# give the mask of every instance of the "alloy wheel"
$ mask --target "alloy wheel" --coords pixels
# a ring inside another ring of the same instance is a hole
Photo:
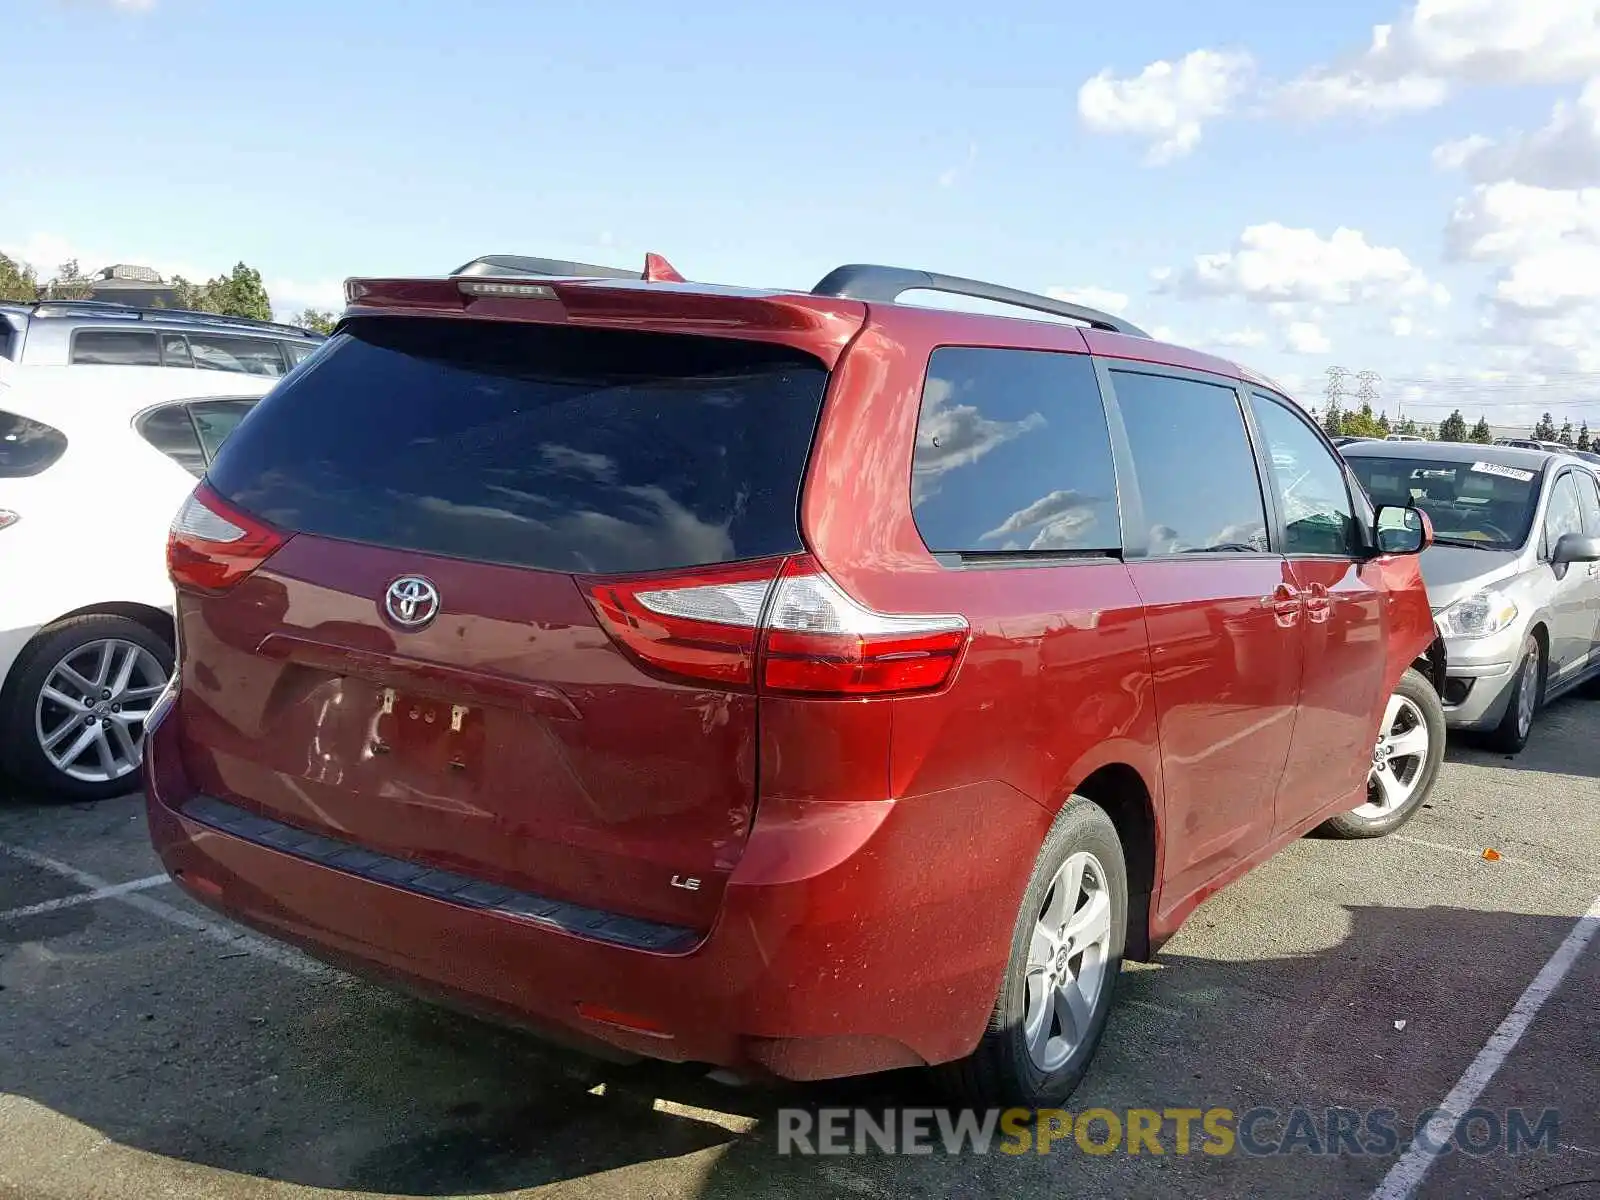
[[[1045,1074],[1059,1070],[1089,1037],[1093,1016],[1108,979],[1108,962],[1112,932],[1112,901],[1103,866],[1093,854],[1082,851],[1069,856],[1054,876],[1034,925],[1027,959],[1023,1030],[1030,1059]]]
[[[1526,738],[1531,729],[1538,694],[1540,669],[1538,644],[1530,639],[1524,658],[1517,695],[1517,731],[1520,738]]]
[[[1424,716],[1415,702],[1403,695],[1397,694],[1390,698],[1381,723],[1368,780],[1368,803],[1354,810],[1354,815],[1367,819],[1387,817],[1400,809],[1412,798],[1423,776],[1430,747],[1430,736]]]
[[[140,765],[145,721],[168,681],[167,673],[149,649],[123,639],[102,639],[79,645],[58,661],[48,675],[35,704],[35,729],[40,749],[54,768],[72,779],[95,783],[117,781],[133,773]]]

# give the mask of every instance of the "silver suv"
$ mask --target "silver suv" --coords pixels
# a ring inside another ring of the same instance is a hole
[[[1494,747],[1512,754],[1524,748],[1538,707],[1600,673],[1600,480],[1591,464],[1572,453],[1496,445],[1361,442],[1340,448],[1376,505],[1413,505],[1428,514],[1436,537],[1420,562],[1447,662],[1444,708],[1449,727],[1486,733]]]
[[[294,326],[180,310],[135,307],[96,301],[49,301],[32,304],[0,303],[0,358],[31,366],[104,365],[204,369],[271,377],[282,376],[325,340],[322,336]]]

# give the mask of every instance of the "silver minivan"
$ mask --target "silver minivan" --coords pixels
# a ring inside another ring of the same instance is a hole
[[[1435,539],[1420,561],[1447,661],[1445,712],[1449,727],[1485,733],[1494,747],[1513,754],[1525,746],[1538,707],[1600,673],[1600,480],[1591,464],[1567,454],[1524,448],[1472,444],[1359,442],[1340,448],[1375,505],[1413,505],[1429,515]]]

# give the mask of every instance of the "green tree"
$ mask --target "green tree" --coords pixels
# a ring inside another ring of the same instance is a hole
[[[1386,431],[1379,426],[1370,404],[1364,403],[1360,410],[1345,413],[1343,417],[1342,428],[1345,435],[1374,438],[1383,436]]]
[[[1479,420],[1472,428],[1470,435],[1470,440],[1475,443],[1488,444],[1492,441],[1492,432],[1486,417],[1480,416]]]
[[[1556,431],[1551,414],[1546,411],[1532,430],[1532,439],[1546,441],[1555,440]]]
[[[1343,425],[1344,415],[1336,401],[1330,400],[1323,417],[1323,428],[1330,437],[1337,437],[1343,434]]]
[[[267,321],[272,319],[271,303],[259,271],[240,262],[226,275],[212,281],[209,285],[217,299],[217,311],[224,315]]]
[[[1394,432],[1405,435],[1414,436],[1424,436],[1425,432],[1417,423],[1413,418],[1406,418],[1399,423]]]
[[[1464,418],[1460,410],[1456,409],[1446,418],[1440,422],[1438,429],[1438,440],[1446,442],[1465,442],[1468,438],[1468,429]]]
[[[44,298],[59,300],[84,300],[91,299],[93,295],[90,278],[81,271],[78,261],[74,259],[61,264],[56,274],[41,290]]]
[[[327,334],[331,332],[338,319],[335,313],[324,310],[308,308],[291,319],[290,323],[320,334]]]
[[[241,262],[230,272],[203,283],[195,283],[176,275],[171,284],[176,296],[176,307],[201,312],[260,320],[272,320],[270,299],[258,271]]]
[[[1381,433],[1385,435],[1393,432],[1390,420],[1385,412],[1381,412],[1377,420],[1377,425]]]
[[[31,303],[37,300],[39,292],[37,277],[31,266],[0,253],[0,300]]]
[[[1590,433],[1586,421],[1581,424],[1575,448],[1582,451],[1590,451],[1593,446]]]
[[[1563,424],[1555,439],[1564,445],[1570,447],[1575,447],[1575,437],[1572,424],[1568,418]]]

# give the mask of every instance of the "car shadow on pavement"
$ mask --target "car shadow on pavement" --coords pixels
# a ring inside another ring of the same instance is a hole
[[[1485,736],[1452,731],[1447,745],[1446,762],[1477,766],[1499,767],[1584,778],[1600,778],[1600,742],[1596,742],[1593,735],[1595,716],[1600,710],[1600,682],[1582,687],[1539,710],[1526,746],[1520,753],[1509,754],[1489,748]]]
[[[940,1102],[926,1073],[913,1072],[803,1086],[725,1086],[688,1067],[606,1065],[358,983],[303,978],[254,959],[215,964],[214,988],[166,974],[137,995],[103,995],[107,980],[82,979],[97,995],[71,1002],[61,992],[76,985],[72,955],[38,948],[77,928],[88,906],[0,938],[0,979],[30,975],[53,983],[0,992],[0,1092],[22,1097],[128,1148],[234,1174],[367,1194],[436,1197],[506,1193],[566,1181],[573,1195],[590,1195],[600,1172],[632,1168],[618,1195],[1017,1195],[1073,1194],[1080,1187],[1132,1195],[1345,1195],[1372,1189],[1388,1159],[1280,1157],[1090,1158],[1066,1145],[1054,1153],[823,1157],[779,1153],[780,1109],[931,1107]],[[1356,907],[1322,950],[1275,957],[1266,938],[1225,959],[1176,952],[1125,971],[1105,1044],[1071,1108],[1130,1108],[1391,1107],[1412,1116],[1438,1102],[1571,926],[1574,918],[1449,908]],[[1560,1079],[1543,1079],[1538,1104],[1579,1106],[1571,1118],[1595,1123],[1595,1096],[1564,1096]],[[27,953],[55,955],[52,963],[7,963]],[[16,1004],[51,1008],[19,1020]],[[1600,1128],[1578,1133],[1600,1146]]]

